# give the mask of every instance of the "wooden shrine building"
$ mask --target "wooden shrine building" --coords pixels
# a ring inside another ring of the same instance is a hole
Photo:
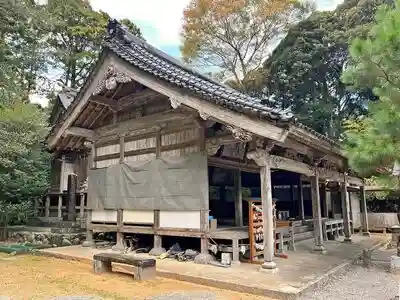
[[[273,181],[283,178],[291,178],[290,192],[296,199],[292,208],[280,207],[286,196],[278,197],[277,208],[285,213],[285,218],[305,219],[302,183],[309,184],[312,206],[312,225],[315,238],[315,251],[324,251],[324,221],[339,216],[343,222],[346,241],[351,239],[352,227],[350,192],[361,195],[363,230],[368,234],[365,205],[364,182],[348,169],[347,160],[337,143],[301,124],[289,113],[268,107],[259,100],[248,96],[201,75],[131,34],[115,21],[110,21],[102,54],[84,85],[58,120],[47,139],[48,147],[60,153],[84,153],[88,162],[87,239],[91,238],[93,232],[117,232],[117,244],[121,242],[125,234],[148,234],[154,236],[154,248],[162,248],[162,236],[190,237],[200,239],[201,254],[208,254],[208,239],[232,239],[234,260],[238,259],[238,240],[249,239],[246,198],[260,199],[263,215],[263,242],[264,268],[275,268],[274,254]],[[328,200],[325,191],[338,191],[339,201]],[[217,227],[209,225],[210,216],[217,220]]]

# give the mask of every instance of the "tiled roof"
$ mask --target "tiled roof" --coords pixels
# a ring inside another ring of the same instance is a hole
[[[132,65],[146,72],[180,88],[184,88],[189,92],[196,94],[205,100],[244,114],[263,119],[274,121],[280,124],[285,124],[294,122],[295,118],[290,112],[272,108],[262,103],[260,99],[256,99],[215,81],[186,66],[177,60],[171,57],[150,45],[143,40],[133,35],[120,25],[117,21],[114,20],[109,22],[108,29],[108,37],[105,41],[105,47],[109,49],[117,55],[128,62]]]

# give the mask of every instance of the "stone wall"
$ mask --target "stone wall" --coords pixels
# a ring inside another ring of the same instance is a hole
[[[22,243],[27,242],[37,244],[50,245],[54,247],[77,245],[81,244],[85,239],[85,233],[62,233],[40,232],[16,231],[18,232],[9,231],[8,234],[8,240],[18,243]]]

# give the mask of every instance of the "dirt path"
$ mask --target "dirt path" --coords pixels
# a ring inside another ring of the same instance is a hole
[[[204,298],[193,297],[193,299],[238,300],[272,300],[271,298],[242,294],[164,278],[158,278],[153,281],[141,282],[132,280],[132,276],[114,272],[109,274],[97,275],[93,274],[91,266],[84,263],[37,256],[17,256],[11,257],[0,254],[0,296],[8,296],[14,299],[47,299],[62,296],[92,296],[104,299],[163,299],[165,295],[176,293],[189,296],[189,298],[173,297],[169,299],[191,299],[190,295],[202,294],[209,295]]]

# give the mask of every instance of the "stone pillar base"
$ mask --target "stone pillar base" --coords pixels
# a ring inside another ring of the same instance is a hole
[[[85,241],[82,243],[82,247],[94,247],[95,245],[96,244],[92,241]]]
[[[158,256],[166,252],[166,249],[161,247],[157,247],[159,248],[152,248],[149,253],[150,256]]]
[[[209,264],[210,262],[215,260],[213,256],[209,254],[201,253],[197,255],[196,255],[194,259],[194,263],[199,264]]]
[[[273,261],[263,261],[265,262],[261,265],[261,269],[259,270],[263,271],[268,270],[272,270],[276,269],[276,263]]]
[[[345,243],[352,243],[352,241],[351,237],[345,237],[344,240]]]
[[[365,236],[371,237],[371,233],[368,231],[366,232],[362,232],[362,235]]]
[[[324,246],[322,245],[315,245],[313,249],[313,252],[324,254],[327,252]]]

